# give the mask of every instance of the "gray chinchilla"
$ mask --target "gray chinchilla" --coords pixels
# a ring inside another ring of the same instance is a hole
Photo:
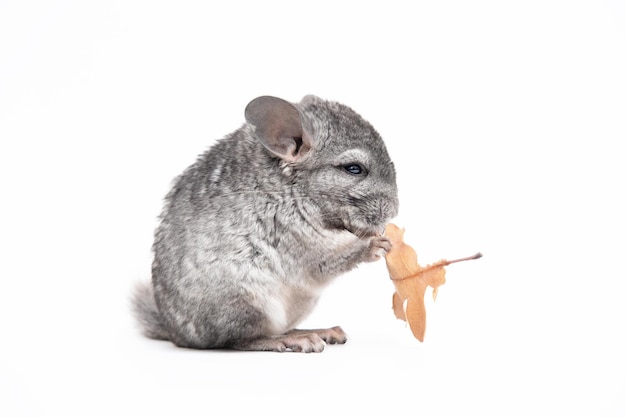
[[[138,285],[133,300],[133,309],[147,337],[170,340],[177,346],[202,349],[221,348],[253,350],[321,352],[326,343],[345,343],[347,337],[341,328],[302,330],[294,329],[314,307],[322,290],[333,278],[356,267],[359,263],[377,260],[390,249],[390,242],[382,233],[388,221],[398,213],[398,202],[395,170],[382,139],[372,126],[351,109],[341,104],[307,95],[300,103],[291,103],[275,97],[263,96],[252,100],[245,109],[246,123],[241,128],[214,145],[178,177],[166,198],[153,246],[152,282]]]

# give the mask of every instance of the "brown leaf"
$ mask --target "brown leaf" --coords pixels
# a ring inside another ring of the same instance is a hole
[[[424,294],[428,286],[433,287],[433,300],[437,295],[439,286],[445,284],[445,266],[455,262],[476,259],[482,256],[479,252],[474,256],[451,261],[443,260],[423,268],[418,264],[416,251],[404,242],[404,230],[394,224],[390,224],[386,227],[385,234],[392,242],[392,248],[386,255],[386,262],[390,277],[394,284],[396,289],[392,299],[392,305],[394,313],[397,318],[408,322],[413,334],[419,341],[423,342],[426,326],[426,311],[424,303]]]
[[[406,316],[404,310],[404,304],[403,300],[399,295],[397,292],[394,292],[392,299],[392,307],[395,315],[398,319],[406,321]]]

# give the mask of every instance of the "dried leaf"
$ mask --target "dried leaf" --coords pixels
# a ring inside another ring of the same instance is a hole
[[[392,305],[395,316],[399,319],[407,321],[413,334],[419,341],[423,342],[426,326],[426,311],[424,301],[424,294],[428,286],[433,288],[433,299],[436,300],[439,286],[445,284],[445,266],[457,262],[479,258],[483,255],[479,253],[471,257],[451,261],[443,260],[422,268],[418,263],[416,251],[404,242],[404,230],[393,224],[388,224],[384,234],[391,240],[392,248],[386,255],[386,262],[390,277],[396,288],[392,300]]]

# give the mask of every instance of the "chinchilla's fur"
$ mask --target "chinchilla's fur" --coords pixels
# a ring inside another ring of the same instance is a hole
[[[347,106],[310,96],[295,104],[274,97],[262,96],[249,103],[245,111],[246,123],[238,130],[215,144],[180,176],[167,196],[160,223],[155,234],[152,283],[139,285],[135,293],[133,307],[146,335],[153,338],[170,340],[178,346],[194,348],[230,348],[243,350],[304,351],[321,351],[326,343],[344,343],[347,339],[342,329],[296,330],[296,326],[314,308],[321,291],[332,279],[364,262],[377,260],[391,247],[388,239],[381,235],[387,222],[397,214],[398,202],[394,167],[381,138],[371,125]]]

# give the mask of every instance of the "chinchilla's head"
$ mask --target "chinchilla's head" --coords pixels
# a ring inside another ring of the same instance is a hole
[[[291,103],[274,97],[262,96],[249,103],[245,112],[247,122],[254,127],[254,135],[264,145],[266,149],[281,160],[282,174],[290,177],[296,194],[306,198],[319,208],[320,219],[327,228],[346,229],[361,237],[381,233],[389,220],[398,214],[398,202],[395,169],[381,137],[371,125],[350,108],[339,103],[326,101],[314,96],[307,96],[299,103]]]

